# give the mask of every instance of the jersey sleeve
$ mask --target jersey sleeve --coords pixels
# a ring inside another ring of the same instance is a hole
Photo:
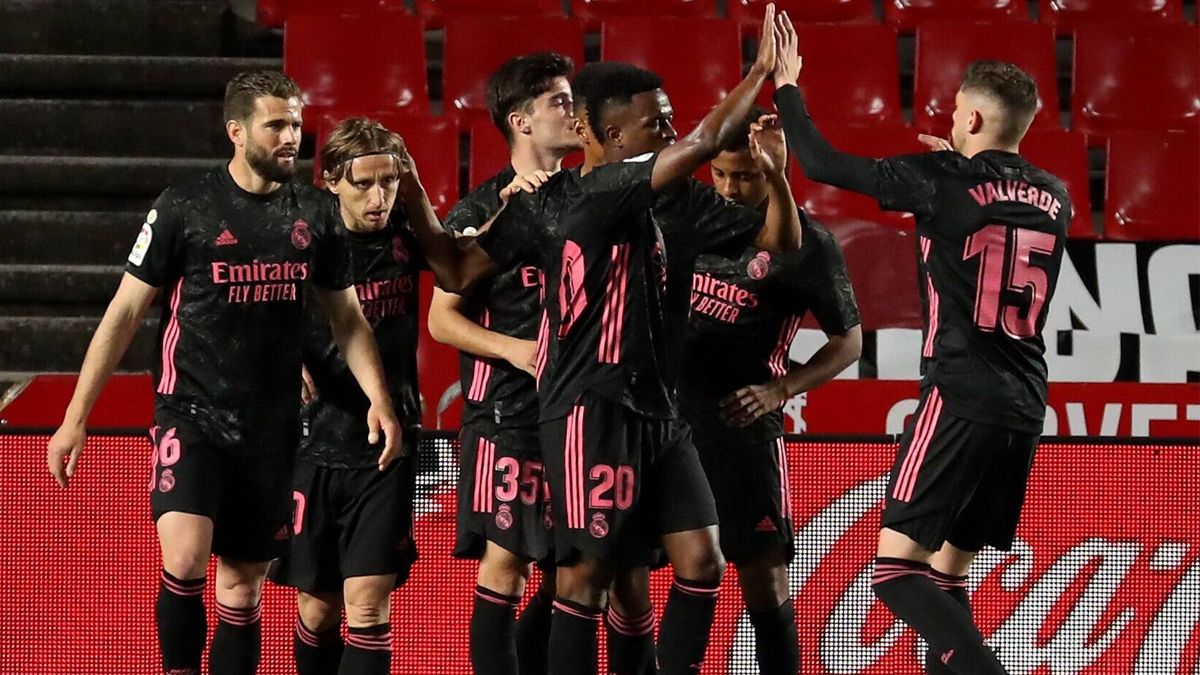
[[[827,335],[842,335],[862,322],[847,266],[839,244],[831,234],[812,235],[813,243],[818,245],[814,255],[803,262],[806,272],[802,275],[804,289],[798,289],[797,297],[807,297],[809,310]]]
[[[314,257],[315,269],[312,276],[313,283],[324,289],[338,291],[348,288],[353,284],[351,254],[345,238],[339,234],[337,228],[341,227],[340,222],[341,216],[333,205],[322,210],[320,219],[318,219],[321,235],[317,241],[318,249]]]
[[[507,269],[529,259],[542,238],[541,233],[546,231],[543,203],[540,194],[517,193],[487,228],[474,239],[478,246],[502,269]]]
[[[621,161],[609,163],[593,169],[584,185],[589,197],[595,208],[602,209],[611,214],[620,222],[633,222],[629,219],[620,216],[623,214],[652,208],[655,203],[657,196],[651,186],[651,180],[655,163],[658,157],[657,153],[647,153]]]
[[[937,153],[923,153],[921,154],[903,155],[877,160],[874,165],[877,183],[877,199],[881,209],[885,210],[910,212],[916,214],[927,214],[931,212],[937,185],[938,167]]]
[[[728,258],[735,258],[752,245],[763,225],[765,218],[760,212],[725,199],[711,186],[692,179],[689,183],[689,217],[695,224],[695,241],[698,253],[709,253]]]
[[[147,214],[126,261],[125,271],[151,286],[161,288],[172,278],[182,274],[184,254],[184,220],[183,209],[186,202],[169,188],[161,194]]]
[[[478,232],[490,217],[483,204],[479,201],[468,196],[456,204],[447,215],[443,223],[444,230],[453,234],[465,234],[469,236]],[[499,209],[498,202],[494,208]],[[471,227],[476,232],[470,232]]]

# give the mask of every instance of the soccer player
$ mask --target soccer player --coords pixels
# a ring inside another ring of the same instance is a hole
[[[757,662],[763,675],[799,673],[799,653],[794,613],[788,590],[787,566],[794,555],[794,527],[790,508],[781,407],[788,399],[830,380],[860,357],[862,337],[858,310],[840,246],[824,226],[800,214],[805,220],[802,250],[780,254],[749,247],[733,258],[704,254],[698,259],[692,279],[690,319],[680,385],[680,413],[693,430],[699,454],[714,495],[719,516],[721,553],[738,568],[738,579],[755,634]],[[745,132],[737,135],[710,164],[714,184],[723,197],[751,208],[766,209],[767,178],[755,161],[747,140],[760,113],[754,113],[744,122]],[[805,314],[811,311],[829,339],[807,363],[788,366],[788,350]]]
[[[504,675],[544,672],[553,588],[553,569],[538,431],[538,402],[533,370],[542,303],[541,270],[529,262],[502,270],[463,297],[435,288],[428,326],[433,338],[459,349],[463,399],[456,556],[480,561],[470,629],[470,657],[475,673]],[[563,158],[580,147],[569,80],[574,65],[568,57],[553,53],[538,53],[510,59],[491,75],[488,84],[488,103],[492,120],[510,146],[510,163],[451,209],[444,226],[452,232],[470,236],[482,231],[501,206],[501,194],[519,175],[560,171]],[[542,585],[516,623],[515,611],[534,561],[544,561]]]
[[[162,555],[162,571],[156,611],[164,671],[176,675],[199,673],[207,629],[202,598],[210,555],[218,555],[216,599],[219,618],[209,657],[212,674],[254,673],[259,659],[261,586],[269,562],[287,548],[291,510],[291,460],[298,423],[294,386],[300,369],[305,280],[311,280],[328,315],[332,331],[370,406],[364,422],[370,443],[385,437],[380,462],[387,464],[398,450],[399,432],[372,334],[350,285],[347,252],[332,228],[336,214],[312,186],[292,181],[300,142],[301,94],[293,81],[277,71],[239,73],[226,86],[224,114],[235,157],[227,165],[165,190],[151,209],[130,254],[122,281],[90,344],[72,400],[47,452],[50,472],[63,488],[74,475],[85,439],[88,414],[159,288],[168,288],[159,334],[161,352],[157,370],[155,424],[150,433],[155,453],[150,499]]]
[[[774,6],[768,5],[758,55],[746,78],[687,137],[660,151],[605,164],[584,172],[559,172],[533,196],[522,192],[508,202],[491,226],[472,243],[502,268],[532,251],[541,251],[546,279],[546,330],[539,342],[538,363],[542,449],[551,492],[558,574],[550,643],[550,673],[595,673],[596,629],[607,590],[618,570],[646,567],[660,542],[677,574],[660,633],[659,662],[663,673],[695,672],[703,658],[724,563],[717,545],[716,514],[711,494],[685,428],[677,423],[673,395],[668,384],[664,310],[668,252],[651,212],[660,194],[682,183],[735,134],[774,62]],[[536,223],[540,218],[555,222],[554,228]]]
[[[736,258],[750,245],[779,252],[799,247],[801,223],[784,174],[787,148],[774,116],[762,120],[773,128],[755,127],[752,160],[763,178],[763,207],[762,211],[725,200],[714,188],[691,177],[675,188],[661,193],[654,208],[654,218],[661,230],[666,254],[666,290],[663,308],[666,345],[665,382],[673,397],[683,350],[683,338],[686,331],[692,273],[701,252]],[[577,97],[585,154],[584,171],[646,153],[659,151],[675,142],[673,111],[658,75],[628,64],[611,62],[585,65],[572,83]],[[648,594],[648,569],[634,568],[619,571],[606,615],[610,671],[621,673],[641,672],[654,663],[653,613]],[[676,431],[685,441],[678,452],[694,453],[686,428]],[[699,580],[683,576],[681,583],[695,588]],[[738,131],[749,148],[751,133],[747,129]]]
[[[776,103],[784,118],[790,144],[809,178],[876,197],[882,208],[914,212],[917,218],[916,245],[925,312],[922,393],[917,412],[905,431],[888,486],[873,580],[876,595],[929,642],[928,672],[988,674],[1007,672],[974,625],[965,584],[972,560],[985,544],[1005,551],[1011,546],[1046,405],[1047,376],[1042,330],[1058,276],[1072,205],[1060,180],[1024,160],[1017,151],[1037,109],[1037,85],[1028,74],[1009,63],[978,61],[968,67],[957,95],[950,142],[923,139],[939,152],[875,160],[839,153],[820,136],[795,85],[800,72],[795,33],[785,17],[776,70]]]
[[[338,229],[351,254],[353,282],[360,302],[379,345],[389,392],[401,419],[404,446],[399,458],[389,464],[368,441],[363,424],[369,406],[323,322],[315,321],[309,326],[304,351],[306,373],[299,448],[294,481],[296,507],[290,551],[272,570],[271,580],[298,588],[298,617],[295,625],[294,654],[299,675],[388,673],[391,651],[390,592],[404,582],[417,553],[412,539],[414,470],[420,420],[416,364],[420,270],[425,268],[421,250],[407,223],[409,211],[422,218],[425,196],[414,170],[402,170],[401,157],[407,156],[402,138],[377,122],[364,118],[347,118],[336,125],[321,151],[324,182],[337,199],[343,226]],[[347,644],[343,646],[340,631],[343,606],[348,626]],[[397,196],[412,206],[397,205]]]

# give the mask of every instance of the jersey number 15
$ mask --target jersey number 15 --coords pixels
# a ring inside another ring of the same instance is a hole
[[[981,331],[994,332],[1000,325],[1009,336],[1020,339],[1034,337],[1049,289],[1049,281],[1045,270],[1032,264],[1030,259],[1033,252],[1045,255],[1052,254],[1057,240],[1053,234],[999,224],[982,227],[967,239],[963,255],[965,261],[980,255],[974,315],[975,324]],[[1021,294],[1022,304],[1027,304],[1027,308],[1003,303],[1002,294],[1006,290]],[[1013,234],[1011,252],[1008,243],[1010,230]],[[1030,294],[1023,293],[1028,287]]]

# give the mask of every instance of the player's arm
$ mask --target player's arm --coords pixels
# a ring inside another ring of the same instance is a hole
[[[86,423],[91,411],[107,380],[127,350],[158,290],[127,272],[123,276],[119,286],[96,330],[87,350],[73,395],[64,415],[63,422],[48,443],[47,459],[50,472],[61,487],[65,488],[69,479],[74,475],[86,437]]]
[[[352,287],[340,290],[317,289],[317,296],[328,318],[335,341],[343,358],[371,404],[368,414],[368,441],[373,444],[378,442],[380,431],[384,434],[384,448],[377,462],[381,471],[399,456],[403,446],[400,427],[394,412],[375,338],[370,325],[363,314],[355,291]]]
[[[828,335],[828,341],[804,364],[793,363],[785,375],[761,385],[753,385],[741,388],[720,402],[720,414],[723,421],[732,426],[746,426],[762,416],[780,408],[787,400],[799,394],[813,389],[831,380],[861,357],[862,341],[861,326],[856,326],[841,335]]]
[[[774,4],[767,4],[756,60],[743,80],[714,108],[705,117],[695,129],[678,141],[660,152],[652,170],[650,186],[656,193],[675,183],[685,179],[718,154],[721,148],[738,132],[742,122],[749,113],[764,82],[774,69],[776,56],[775,42],[776,28]]]
[[[766,177],[768,186],[768,204],[763,226],[759,231],[753,247],[777,253],[798,250],[802,242],[800,215],[786,177],[786,142],[780,120],[777,115],[767,115],[751,126],[750,149],[753,158]]]
[[[502,359],[533,376],[535,369],[536,342],[506,335],[483,327],[463,315],[464,298],[435,287],[427,322],[430,335],[438,342],[449,345],[459,350],[480,357]]]

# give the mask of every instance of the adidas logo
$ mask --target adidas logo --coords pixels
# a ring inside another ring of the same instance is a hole
[[[235,235],[226,227],[218,236],[215,241],[216,246],[225,246],[237,244],[239,242]]]
[[[774,524],[768,516],[764,516],[764,517],[755,528],[755,532],[774,532],[778,531]]]
[[[954,652],[953,648],[941,655],[940,659],[943,664],[948,665],[949,661],[953,656]]]

